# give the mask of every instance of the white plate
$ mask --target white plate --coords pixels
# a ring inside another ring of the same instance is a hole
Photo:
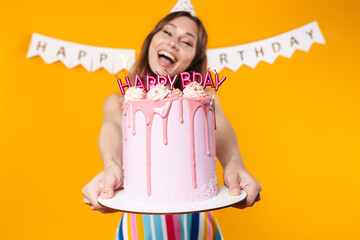
[[[133,213],[150,214],[179,214],[200,212],[207,211],[215,210],[231,206],[235,204],[244,202],[247,196],[246,192],[242,190],[240,195],[234,196],[230,195],[227,187],[220,185],[218,189],[218,194],[214,198],[204,201],[199,202],[189,203],[178,205],[158,205],[154,204],[138,203],[128,199],[124,195],[124,191],[120,190],[116,192],[113,198],[109,199],[102,199],[100,196],[97,201],[102,205],[110,208],[119,210],[125,212]]]

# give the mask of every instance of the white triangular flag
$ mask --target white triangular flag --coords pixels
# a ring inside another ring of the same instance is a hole
[[[57,40],[52,38],[35,33],[34,34],[33,32],[31,41],[27,55],[28,58],[30,58],[38,55],[41,56],[46,63],[49,64],[53,63],[59,60],[60,59],[56,57],[57,49],[58,51],[57,46],[56,44]]]
[[[92,65],[92,72],[94,72],[101,68],[102,68],[106,69],[109,73],[114,74],[116,73],[113,71],[114,55],[113,49],[107,48],[98,47],[94,50],[93,54]]]
[[[122,69],[126,69],[128,72],[135,61],[135,50],[129,49],[115,49],[114,52],[114,62],[113,71],[115,74],[122,70]]]
[[[174,12],[183,11],[189,12],[192,16],[196,16],[193,6],[190,1],[191,0],[178,0],[178,1],[175,6],[171,9],[170,13]]]
[[[87,45],[73,43],[70,49],[74,54],[73,55],[70,62],[70,68],[77,67],[75,66],[82,65],[87,71],[91,72],[92,57],[94,49],[95,48]]]

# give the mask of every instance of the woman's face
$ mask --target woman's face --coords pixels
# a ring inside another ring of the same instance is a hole
[[[165,70],[172,76],[186,70],[194,58],[196,51],[196,45],[198,33],[198,28],[196,23],[192,20],[185,16],[182,16],[172,20],[167,24],[158,32],[154,35],[150,44],[148,57],[150,67],[153,73],[157,72],[162,75],[166,75],[167,74]]]

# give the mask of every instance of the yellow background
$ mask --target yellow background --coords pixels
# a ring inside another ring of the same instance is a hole
[[[243,66],[235,73],[225,69],[220,73],[228,78],[219,91],[221,103],[237,134],[241,151],[247,168],[259,181],[263,188],[261,201],[253,207],[245,210],[229,209],[215,211],[226,239],[360,239],[359,233],[360,133],[359,122],[360,86],[359,81],[360,1],[279,1],[236,1],[192,0],[198,16],[203,20],[209,34],[209,48],[223,47],[246,43],[271,37],[317,20],[326,41],[326,45],[314,44],[308,53],[296,51],[291,59],[280,57],[272,65],[262,62],[254,70]],[[40,57],[27,59],[26,54],[33,32],[73,42],[106,47],[140,49],[142,41],[158,20],[168,13],[176,1],[145,0],[129,1],[112,0],[100,1],[45,1],[3,0],[0,4],[0,121],[0,194],[1,208],[0,239],[113,239],[120,214],[104,215],[90,210],[82,201],[81,189],[103,167],[96,145],[102,118],[102,104],[108,95],[119,91],[115,78],[103,69],[91,74],[81,67],[68,69],[61,63],[46,65]]]

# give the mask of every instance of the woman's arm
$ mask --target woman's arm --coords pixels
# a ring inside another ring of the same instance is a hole
[[[224,184],[229,187],[230,194],[234,195],[238,195],[241,193],[241,189],[247,192],[246,202],[235,207],[242,208],[252,206],[255,202],[260,200],[260,192],[262,188],[255,178],[247,171],[243,162],[238,145],[237,138],[235,133],[231,125],[220,106],[219,99],[216,95],[215,100],[215,104],[216,124],[217,128],[215,132],[216,142],[216,154],[224,170]]]
[[[121,166],[122,162],[122,111],[121,109],[123,100],[123,96],[116,94],[111,94],[106,100],[104,104],[103,109],[104,116],[99,136],[99,148],[100,154],[104,164],[105,168],[110,165],[116,164]]]
[[[122,95],[112,94],[105,101],[103,109],[104,117],[101,128],[99,138],[99,148],[101,157],[105,168],[89,182],[82,190],[84,197],[84,203],[88,204],[91,209],[99,211],[103,213],[109,213],[117,211],[115,210],[106,208],[98,204],[97,200],[100,194],[102,198],[110,198],[114,196],[114,191],[122,187],[123,174],[122,169],[122,112],[121,108],[123,100]]]

